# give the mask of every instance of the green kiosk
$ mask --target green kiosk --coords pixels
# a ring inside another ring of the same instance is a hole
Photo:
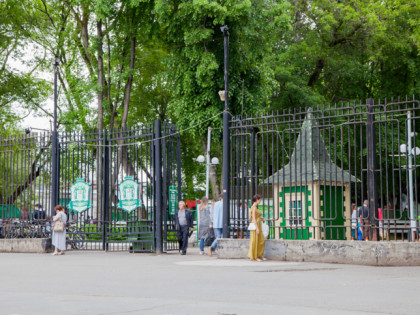
[[[350,219],[350,183],[360,181],[333,163],[325,147],[318,124],[310,110],[306,116],[301,128],[293,153],[288,164],[268,178],[263,183],[273,185],[275,210],[279,215],[276,224],[275,238],[309,240],[319,239],[340,240],[350,239],[350,229],[345,229],[346,220]]]

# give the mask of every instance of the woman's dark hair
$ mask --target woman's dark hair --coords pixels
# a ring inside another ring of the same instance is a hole
[[[255,195],[254,195],[252,199],[252,203],[255,203],[256,201],[261,199],[261,196],[257,194]]]

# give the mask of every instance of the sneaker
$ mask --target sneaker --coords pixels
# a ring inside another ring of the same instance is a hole
[[[200,251],[200,255],[205,255],[205,252],[204,251]]]

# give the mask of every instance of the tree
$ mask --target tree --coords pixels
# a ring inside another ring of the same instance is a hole
[[[41,104],[45,101],[50,91],[50,86],[40,79],[34,74],[37,68],[37,64],[33,65],[20,58],[19,62],[29,70],[19,71],[13,67],[12,61],[17,60],[22,54],[25,47],[23,41],[24,35],[20,29],[15,27],[15,24],[23,22],[19,19],[20,7],[13,1],[8,0],[0,2],[0,129],[0,133],[17,127],[17,123],[21,117],[16,110],[11,110],[12,106],[16,106],[16,104],[24,104],[21,109],[27,112],[39,111],[43,111]]]
[[[208,125],[220,129],[223,104],[218,97],[218,91],[224,88],[223,69],[223,35],[219,28],[223,25],[228,25],[230,34],[229,59],[229,87],[230,111],[233,115],[245,112],[251,113],[258,108],[264,108],[270,98],[273,82],[272,72],[266,58],[275,51],[272,33],[284,31],[287,26],[286,1],[229,1],[215,2],[209,1],[187,2],[175,0],[169,1],[156,0],[155,9],[165,40],[170,49],[170,53],[166,59],[166,64],[168,71],[168,79],[172,84],[171,90],[172,98],[169,104],[170,117],[183,128],[193,127],[183,134],[184,142],[195,148],[206,151],[206,132]],[[212,181],[213,196],[217,199],[219,195],[218,181],[213,176]],[[188,159],[184,165],[187,175],[194,167]],[[221,133],[216,131],[215,136],[221,138]],[[189,148],[190,152],[198,151]]]
[[[418,93],[419,74],[416,66],[419,62],[418,45],[418,33],[419,8],[410,1],[400,0],[383,2],[379,1],[315,1],[297,0],[292,2],[291,13],[293,17],[292,29],[281,46],[281,53],[272,57],[278,86],[273,96],[273,109],[291,106],[316,106],[323,102],[333,102],[342,100],[363,99],[370,97],[380,98],[414,93]]]

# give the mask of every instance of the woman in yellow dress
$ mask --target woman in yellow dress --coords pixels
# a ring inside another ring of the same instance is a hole
[[[265,240],[262,231],[261,221],[265,222],[265,218],[261,217],[262,215],[262,211],[258,209],[258,205],[260,204],[261,200],[261,195],[255,194],[252,199],[253,204],[250,210],[249,217],[250,221],[254,223],[256,227],[256,230],[250,231],[250,245],[249,249],[248,256],[252,261],[262,261],[267,259],[263,257],[265,246]]]

